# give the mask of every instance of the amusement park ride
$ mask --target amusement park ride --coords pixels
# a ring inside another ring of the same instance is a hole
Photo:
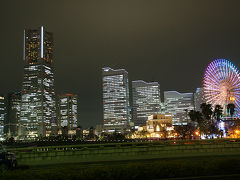
[[[240,76],[239,72],[235,66],[229,61],[224,59],[217,59],[210,63],[205,72],[203,80],[203,86],[204,98],[206,102],[206,103],[211,104],[213,108],[217,105],[220,105],[223,109],[223,119],[228,119],[239,118],[240,116]],[[229,114],[229,109],[226,107],[230,104],[234,104],[235,108],[235,112],[232,117],[230,112]]]
[[[210,63],[206,69],[203,80],[203,89],[204,99],[206,103],[211,104],[214,109],[219,104],[223,109],[223,114],[219,123],[219,127],[224,133],[226,136],[226,129],[235,123],[235,119],[236,120],[240,118],[240,76],[239,72],[235,66],[229,61],[224,59],[216,59]],[[232,106],[232,113],[229,107]]]

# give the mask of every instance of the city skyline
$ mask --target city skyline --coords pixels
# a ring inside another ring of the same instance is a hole
[[[3,2],[9,11],[9,20],[3,22],[1,49],[1,57],[4,68],[1,72],[1,78],[2,86],[0,90],[0,94],[6,94],[11,91],[16,91],[21,89],[23,73],[22,51],[23,45],[23,28],[35,28],[44,25],[49,31],[54,33],[56,40],[55,54],[56,82],[55,86],[57,93],[71,92],[80,96],[80,121],[83,126],[88,126],[102,123],[101,94],[101,68],[107,66],[117,69],[124,68],[129,72],[129,81],[140,79],[147,81],[158,81],[161,85],[161,91],[174,90],[181,92],[194,92],[201,85],[203,73],[209,62],[219,57],[230,59],[238,68],[240,56],[238,51],[239,47],[238,42],[240,38],[238,34],[239,26],[235,23],[239,14],[236,8],[238,3],[229,4],[221,2],[217,4],[213,2],[192,4],[187,1],[183,3],[163,3],[163,1],[145,5],[143,2],[126,4],[118,2],[117,5],[111,2],[108,6],[104,3],[99,4],[98,8],[89,3],[69,3],[66,8],[63,4],[59,4],[54,14],[46,16],[54,6],[54,3],[49,3],[49,7],[43,8],[42,16],[34,14],[34,3],[23,1],[12,5],[7,2]],[[81,19],[73,26],[69,20],[76,16]],[[61,14],[62,10],[69,12],[73,8],[72,13],[65,17]],[[28,7],[28,14],[20,9],[24,6]],[[92,8],[98,12],[98,16],[90,13]],[[170,13],[166,12],[162,7],[170,7]],[[112,17],[105,16],[104,11],[111,13]],[[212,14],[216,14],[212,18],[206,19]],[[125,16],[121,17],[122,12],[127,12]],[[85,74],[90,74],[89,78],[85,78]],[[81,7],[87,9],[81,11]],[[17,14],[18,20],[14,20]],[[45,7],[44,3],[39,6]],[[151,7],[151,12],[147,10]],[[101,28],[96,31],[96,27]],[[192,19],[190,15],[196,18]]]
[[[91,0],[42,0],[38,1],[28,0],[6,1],[1,2],[0,55],[1,64],[0,83],[0,179],[44,179],[54,180],[81,179],[118,180],[131,179],[135,180],[152,179],[240,179],[240,57],[240,10],[240,0]]]

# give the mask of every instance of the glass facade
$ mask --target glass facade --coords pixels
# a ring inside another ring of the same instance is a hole
[[[21,96],[21,92],[13,92],[8,94],[7,103],[7,113],[5,129],[4,130],[7,137],[14,137],[18,136],[18,130],[20,118],[20,114]]]
[[[193,93],[180,93],[176,91],[165,91],[164,94],[165,113],[169,113],[173,115],[173,125],[187,125],[188,121],[189,123],[189,118],[188,113],[189,111],[194,109],[193,98]]]
[[[137,80],[139,81],[132,81],[132,94],[133,98],[132,107],[133,105],[132,113],[133,121],[135,126],[141,126],[145,125],[148,118],[148,116],[159,113],[160,111],[160,102],[161,104],[160,97],[160,86],[158,82],[152,82],[148,83],[141,80]]]
[[[204,103],[203,95],[203,91],[202,88],[197,88],[195,93],[194,94],[194,106],[195,110],[201,112],[201,104]]]
[[[6,108],[5,97],[1,95],[0,96],[0,140],[3,140],[4,138],[4,129],[6,114]]]
[[[78,125],[78,119],[77,102],[77,95],[69,94],[65,94],[63,95],[59,95],[58,98],[58,123],[60,127],[68,127],[68,131],[75,131],[76,133],[76,129]]]
[[[24,77],[22,87],[22,94],[21,109],[20,124],[21,128],[20,135],[29,137],[46,136],[46,132],[51,131],[51,127],[56,125],[56,117],[55,94],[54,88],[53,49],[53,34],[46,31],[43,26],[37,29],[26,29],[24,32]]]
[[[103,107],[104,123],[104,127],[105,131],[109,133],[116,132],[125,132],[129,127],[130,121],[130,119],[131,121],[129,107],[130,109],[129,102],[129,94],[128,75],[127,71],[123,69],[117,69],[115,70],[108,67],[102,69],[103,95]]]

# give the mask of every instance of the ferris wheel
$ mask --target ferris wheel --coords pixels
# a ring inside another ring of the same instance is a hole
[[[235,66],[229,61],[224,59],[216,59],[210,63],[206,69],[203,80],[203,90],[204,96],[206,103],[212,104],[213,108],[217,105],[221,105],[224,109],[226,112],[226,106],[229,104],[234,104],[235,106],[235,114],[238,118],[240,115],[240,76],[239,72]]]

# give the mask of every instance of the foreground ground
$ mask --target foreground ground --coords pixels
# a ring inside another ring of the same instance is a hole
[[[51,180],[56,179],[101,179],[107,180],[114,179],[176,179],[240,179],[240,156],[229,155],[219,156],[192,157],[178,158],[167,158],[142,160],[120,161],[110,161],[86,163],[69,163],[45,165],[29,166],[20,165],[19,169],[6,172],[1,175],[0,179],[47,179]]]
[[[44,179],[48,180],[61,179],[111,180],[112,179],[117,180],[132,179],[136,180],[143,179],[229,179],[240,179],[240,140],[221,140],[190,141],[166,141],[152,142],[130,143],[84,144],[54,146],[14,147],[8,149],[16,154],[19,164],[18,169],[5,172],[0,175],[0,179],[27,179]]]

